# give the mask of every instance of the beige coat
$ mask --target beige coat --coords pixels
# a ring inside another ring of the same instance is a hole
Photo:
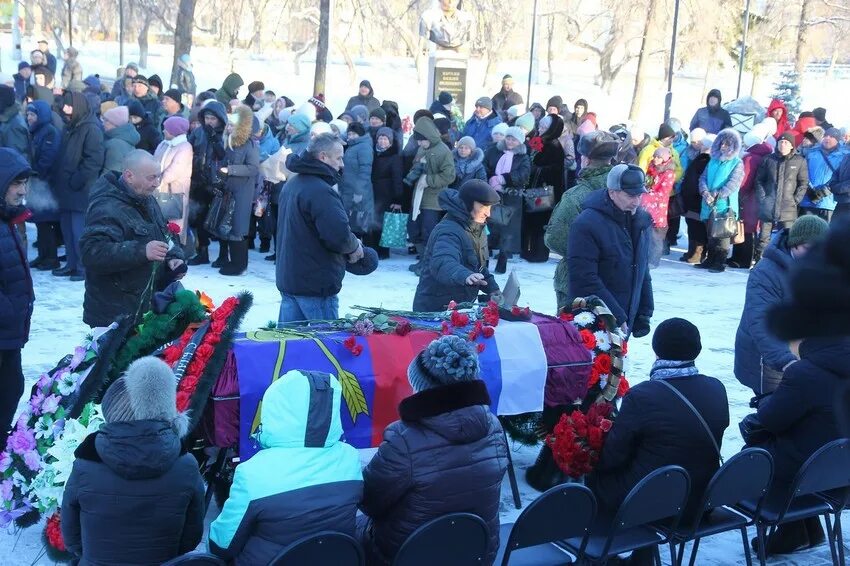
[[[187,236],[189,203],[189,193],[192,170],[193,150],[185,135],[181,135],[169,141],[167,140],[160,143],[155,152],[155,157],[161,163],[162,180],[158,191],[164,193],[170,193],[182,196],[183,206],[183,214],[181,219],[167,219],[176,223],[181,227],[180,239],[185,246]]]

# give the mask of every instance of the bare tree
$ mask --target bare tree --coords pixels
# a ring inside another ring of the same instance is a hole
[[[326,84],[327,63],[329,47],[330,23],[330,0],[320,0],[320,12],[316,61],[314,75],[313,95],[326,92]]]
[[[816,26],[829,25],[835,27],[842,22],[850,22],[850,5],[844,0],[802,0],[798,25],[797,40],[794,59],[794,70],[798,77],[802,78],[810,56],[810,51],[808,45],[808,39],[809,31]],[[818,15],[819,10],[824,15]]]
[[[180,0],[174,30],[174,46],[170,84],[174,84],[176,81],[179,57],[184,54],[190,54],[192,46],[194,21],[194,14],[197,0]]]
[[[630,120],[636,120],[639,113],[642,100],[645,79],[649,67],[650,53],[650,48],[658,35],[656,31],[659,26],[659,0],[650,0],[645,21],[640,50],[638,56],[637,70],[635,76],[633,92],[629,115]]]

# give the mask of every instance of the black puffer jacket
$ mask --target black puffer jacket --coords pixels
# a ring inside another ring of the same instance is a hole
[[[707,153],[699,153],[688,165],[683,177],[681,184],[681,193],[685,210],[689,218],[694,219],[699,219],[702,202],[702,198],[699,192],[699,178],[705,170],[710,160],[710,155]]]
[[[812,338],[803,341],[799,351],[801,360],[787,368],[777,389],[760,403],[757,415],[759,421],[774,437],[763,446],[774,458],[774,485],[778,487],[789,484],[802,464],[818,449],[829,442],[842,436],[836,424],[835,402],[850,376],[847,360],[850,355],[850,337]]]
[[[664,385],[653,379],[635,385],[625,396],[618,416],[606,439],[594,477],[594,492],[604,508],[615,509],[622,503],[628,493],[641,479],[654,470],[667,465],[676,465],[684,467],[691,479],[690,512],[698,504],[709,481],[719,466],[719,456],[707,432],[687,405]],[[718,446],[722,443],[723,432],[729,426],[729,408],[725,387],[718,379],[700,374],[665,379],[688,399],[707,423]]]
[[[452,512],[469,512],[480,516],[489,525],[490,535],[487,564],[491,564],[499,545],[499,507],[501,483],[507,464],[507,449],[500,424],[489,408],[490,400],[484,382],[475,380],[423,391],[405,399],[399,406],[400,420],[387,427],[377,453],[364,470],[364,497],[361,508],[372,520],[366,532],[365,545],[369,564],[381,565],[390,563],[402,544],[415,529],[432,519]]]
[[[26,210],[23,206],[12,208],[5,203],[5,196],[11,182],[17,177],[30,169],[23,156],[13,150],[3,149],[0,161],[0,207],[0,350],[14,350],[22,348],[28,339],[34,300],[33,286],[28,264],[26,260],[26,251],[18,233],[17,224],[26,220]]]
[[[413,310],[421,312],[443,311],[450,301],[463,302],[475,301],[479,291],[489,294],[500,290],[488,268],[489,253],[483,225],[472,222],[469,212],[455,189],[447,189],[439,195],[439,203],[447,213],[431,233],[421,260],[421,274],[414,299]],[[481,273],[486,277],[487,287],[465,285],[466,280],[472,273]]]
[[[374,197],[374,219],[376,227],[383,227],[383,215],[392,204],[401,204],[403,196],[402,158],[396,145],[393,144],[383,152],[375,151],[371,171],[371,175]]]
[[[111,172],[101,177],[92,189],[91,205],[86,216],[86,226],[80,241],[82,260],[87,271],[83,318],[84,322],[92,327],[109,325],[121,315],[135,315],[152,272],[153,263],[146,258],[146,244],[154,240],[167,242],[167,224],[155,197],[137,197]],[[182,246],[176,245],[169,251],[165,262],[160,268],[161,274],[167,276],[169,259],[183,259]],[[149,311],[149,306],[141,306],[141,312]]]
[[[760,204],[759,219],[764,222],[792,222],[797,219],[798,207],[806,193],[809,185],[807,160],[796,152],[783,157],[777,150],[761,161],[755,180],[755,193]]]
[[[196,461],[190,454],[182,452],[180,440],[168,422],[145,420],[105,424],[100,431],[86,438],[75,451],[76,460],[65,487],[61,511],[63,539],[68,550],[80,558],[79,566],[158,565],[196,548],[202,538],[205,509],[203,484]]]
[[[294,174],[288,179],[280,196],[277,230],[277,247],[276,280],[278,290],[291,295],[321,297],[329,297],[339,293],[346,270],[347,261],[346,255],[353,253],[358,247],[358,240],[349,227],[348,216],[343,206],[341,198],[334,188],[339,181],[339,174],[329,166],[305,152],[301,155],[293,154],[287,157],[286,166]]]
[[[97,179],[105,160],[105,149],[103,132],[92,112],[84,95],[80,93],[72,92],[65,95],[72,100],[73,112],[63,135],[60,154],[54,168],[51,186],[54,191],[60,210],[78,212],[86,212],[89,202],[89,190]]]

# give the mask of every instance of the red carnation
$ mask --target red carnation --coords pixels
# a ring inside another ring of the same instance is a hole
[[[511,314],[514,316],[519,316],[521,313],[521,309],[517,306],[516,305],[511,308]]]
[[[600,375],[606,375],[611,373],[612,366],[612,362],[611,357],[607,354],[599,354],[594,361],[594,367],[598,369]]]
[[[452,311],[451,318],[450,318],[452,326],[457,327],[463,327],[469,324],[469,317],[467,314],[456,311]]]
[[[195,354],[196,358],[199,358],[205,362],[209,360],[214,352],[214,348],[210,345],[206,343],[202,343],[197,349]]]
[[[591,427],[588,431],[587,437],[590,448],[597,451],[601,449],[603,444],[603,432],[600,428],[596,427]]]
[[[58,511],[48,518],[45,530],[46,537],[48,542],[52,547],[61,552],[65,552],[67,550],[64,543],[61,530],[61,522],[59,513]]]
[[[169,233],[175,236],[179,235],[181,231],[180,227],[177,223],[173,222],[168,222],[167,227]]]
[[[356,338],[353,336],[348,336],[350,337],[346,338],[343,344],[346,349],[351,350],[356,346]]]
[[[602,431],[607,433],[612,427],[613,422],[610,420],[602,417],[599,427]]]
[[[625,377],[625,375],[621,375],[618,387],[618,391],[617,395],[621,397],[627,393],[630,388],[630,386]]]
[[[351,349],[351,352],[355,357],[360,356],[363,350],[362,346],[358,344]]]
[[[596,339],[592,332],[586,329],[581,329],[580,333],[583,343],[586,348],[591,351],[595,349],[597,344]]]
[[[626,340],[622,341],[622,347],[621,347],[623,355],[625,356],[628,352],[628,344]]]
[[[478,353],[482,353],[485,349],[486,347],[484,343],[478,343],[477,345],[477,349]]]
[[[448,322],[444,320],[444,321],[441,322],[441,334],[443,335],[447,335],[451,334],[451,331]]]
[[[597,368],[595,366],[591,368],[591,372],[590,377],[588,381],[588,388],[591,388],[596,385],[600,382],[600,374]]]
[[[448,304],[447,306],[448,310],[456,310],[458,307],[457,303],[453,300],[451,300]]]
[[[529,146],[533,151],[538,152],[542,151],[544,146],[543,142],[541,137],[537,136],[529,139]]]
[[[494,328],[491,326],[483,326],[482,331],[481,331],[484,337],[490,339],[488,338],[494,337],[493,336],[495,332]]]
[[[474,342],[479,336],[479,331],[475,329],[474,329],[468,333],[467,338],[470,342]]]
[[[394,330],[395,334],[401,336],[405,336],[410,333],[412,329],[412,325],[406,320],[400,320],[397,324]]]

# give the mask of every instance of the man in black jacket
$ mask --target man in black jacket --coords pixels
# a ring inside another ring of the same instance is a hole
[[[785,132],[779,137],[775,152],[765,158],[758,168],[755,181],[755,190],[760,207],[761,229],[755,257],[760,257],[770,242],[773,232],[789,228],[797,218],[799,205],[806,193],[808,186],[808,169],[806,159],[797,153],[794,148],[794,138],[792,132]]]
[[[582,211],[570,227],[568,248],[569,276],[569,304],[577,297],[597,296],[604,301],[626,333],[639,338],[649,333],[654,304],[651,279],[648,268],[649,242],[652,221],[650,215],[640,207],[641,195],[646,192],[644,171],[635,165],[619,164],[611,169],[606,179],[607,191],[595,191],[585,199]]]
[[[66,92],[62,101],[63,118],[66,124],[61,146],[61,152],[54,169],[52,186],[59,206],[61,232],[65,244],[67,260],[66,266],[52,271],[53,276],[68,277],[73,281],[82,281],[86,279],[83,264],[80,259],[80,240],[85,224],[85,215],[89,202],[89,190],[97,179],[104,163],[105,153],[103,131],[101,126],[91,111],[86,97],[82,93]]]
[[[700,374],[694,363],[701,350],[701,338],[698,328],[688,321],[678,317],[661,322],[653,336],[652,345],[657,358],[650,373],[650,379],[634,386],[624,397],[618,416],[605,440],[597,467],[588,482],[603,509],[615,511],[639,481],[654,470],[669,465],[682,466],[689,474],[691,481],[689,500],[684,513],[692,518],[710,480],[718,468],[723,434],[729,423],[729,408],[725,387],[718,379]],[[642,563],[634,554],[630,564]],[[687,399],[696,411],[692,410],[680,395]],[[650,552],[648,564],[652,564]]]
[[[521,94],[513,90],[514,80],[512,76],[508,74],[502,78],[502,89],[492,97],[493,111],[500,117],[503,122],[507,122],[507,110],[513,106],[524,104],[523,98]]]
[[[21,351],[28,339],[34,300],[33,286],[26,258],[26,250],[18,232],[18,225],[26,220],[28,214],[23,203],[31,170],[24,157],[11,148],[0,148],[0,219],[0,446],[5,446],[7,435],[24,388],[24,379],[21,363]]]
[[[123,315],[140,316],[149,310],[152,293],[159,290],[172,280],[181,278],[185,273],[182,248],[176,238],[170,236],[165,219],[153,194],[159,186],[161,179],[159,162],[144,150],[134,150],[125,158],[123,175],[117,177],[111,173],[104,174],[93,187],[91,202],[86,217],[86,225],[80,244],[83,262],[87,271],[83,321],[91,327],[107,326]],[[153,277],[154,288],[146,290]],[[166,264],[157,266],[158,261]]]
[[[346,270],[346,263],[355,263],[363,257],[365,249],[349,227],[348,216],[335,186],[340,182],[340,172],[343,162],[343,146],[334,134],[320,134],[311,140],[303,154],[288,156],[286,166],[294,175],[288,179],[280,198],[277,231],[276,283],[282,298],[279,317],[279,325],[297,321],[338,318],[338,296]]]

